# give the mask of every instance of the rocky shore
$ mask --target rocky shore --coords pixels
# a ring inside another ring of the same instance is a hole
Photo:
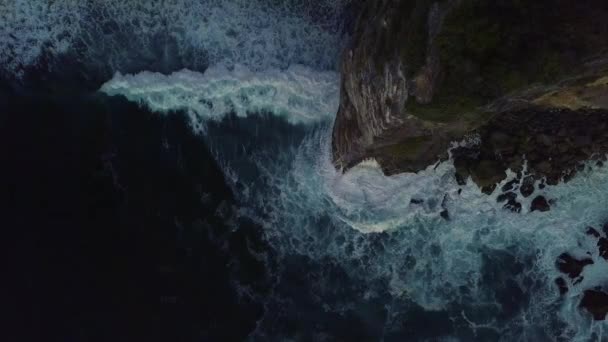
[[[570,180],[576,173],[588,168],[604,167],[608,151],[608,2],[596,0],[586,2],[541,0],[532,2],[467,0],[379,0],[361,2],[350,45],[344,52],[341,66],[342,80],[340,107],[334,125],[332,146],[334,165],[344,172],[365,159],[375,158],[386,175],[420,171],[452,155],[456,179],[461,185],[471,179],[487,194],[499,191],[497,200],[507,210],[518,212],[523,210],[521,198],[531,198],[529,211],[549,211],[554,199],[544,197],[536,190]],[[565,275],[554,281],[562,296],[582,280],[584,269],[595,262],[590,258],[579,259],[564,252],[556,262],[556,268]],[[608,294],[603,288],[585,289],[579,304],[597,320],[604,320],[608,311]],[[589,238],[596,239],[599,255],[608,261],[608,225],[599,230],[589,227]],[[516,174],[516,178],[504,184],[509,169]],[[465,140],[475,141],[450,149],[451,144]]]
[[[602,18],[608,17],[608,4],[598,1],[581,6],[575,1],[552,2],[544,0],[529,4],[510,2],[491,3],[479,0],[428,1],[383,0],[363,2],[359,9],[351,44],[343,53],[341,101],[333,132],[333,156],[336,167],[346,170],[365,159],[375,158],[387,175],[421,170],[447,157],[450,143],[472,135],[479,136],[482,143],[476,147],[454,151],[458,179],[463,182],[468,176],[488,193],[504,178],[507,168],[519,173],[527,160],[531,177],[525,183],[546,178],[547,184],[569,179],[586,159],[600,159],[608,151],[601,127],[605,126],[608,102],[608,25]]]

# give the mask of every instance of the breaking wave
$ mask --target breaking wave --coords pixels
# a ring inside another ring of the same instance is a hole
[[[554,201],[551,212],[529,212],[530,199],[520,199],[524,207],[522,213],[512,213],[495,200],[499,192],[486,196],[470,179],[465,186],[458,186],[454,176],[455,168],[450,160],[422,171],[385,177],[375,161],[367,161],[342,174],[336,171],[330,160],[330,125],[310,133],[299,145],[287,150],[285,158],[260,158],[256,161],[265,178],[261,186],[246,189],[241,195],[251,194],[250,203],[260,212],[259,223],[266,227],[268,236],[274,247],[284,255],[298,254],[322,262],[333,261],[343,266],[354,282],[364,284],[359,295],[370,300],[380,296],[384,285],[394,300],[411,301],[429,311],[447,311],[453,324],[474,335],[469,338],[484,340],[482,331],[493,331],[495,339],[510,340],[543,340],[561,337],[573,341],[599,340],[606,323],[594,321],[577,307],[584,290],[604,286],[608,280],[608,263],[598,253],[596,242],[585,234],[586,227],[602,225],[606,218],[604,203],[608,203],[608,169],[588,165],[587,170],[568,183],[545,187],[539,193]],[[572,290],[562,299],[553,281],[560,275],[555,265],[558,256],[564,252],[593,258],[594,264],[583,272],[583,282],[569,285]],[[389,320],[385,323],[385,330],[397,329],[400,323]],[[446,209],[450,220],[444,219],[440,213]],[[504,183],[514,178],[511,172]],[[462,331],[457,336],[468,339]],[[334,307],[337,313],[345,307]],[[251,215],[252,211],[244,211],[244,215]]]
[[[536,191],[555,202],[549,212],[529,212],[530,199],[519,199],[524,208],[519,215],[505,210],[496,201],[497,194],[485,195],[470,181],[463,187],[455,182],[453,162],[447,161],[418,172],[385,177],[374,160],[367,161],[342,174],[333,167],[330,154],[332,121],[339,102],[339,77],[334,68],[342,45],[339,18],[346,1],[253,0],[77,1],[10,0],[0,3],[0,50],[0,66],[16,76],[39,61],[45,52],[52,55],[73,54],[79,61],[105,69],[114,77],[100,88],[103,93],[125,97],[160,112],[187,111],[194,130],[205,135],[234,188],[240,203],[239,214],[262,225],[264,235],[282,262],[298,256],[322,266],[337,265],[344,273],[339,283],[342,300],[330,300],[337,290],[312,274],[307,280],[324,312],[343,314],[376,305],[383,335],[404,329],[402,324],[410,324],[413,310],[445,313],[443,324],[453,327],[444,335],[464,340],[607,340],[602,334],[606,322],[595,322],[577,307],[583,290],[607,285],[608,266],[584,231],[587,226],[598,226],[606,220],[608,197],[608,169],[589,165],[570,182]],[[554,262],[562,252],[590,256],[595,263],[585,268],[583,282],[570,285],[568,294],[561,298],[553,280],[559,275]],[[242,119],[258,122],[252,136],[237,136],[237,144],[222,140],[223,122],[231,112]],[[285,308],[290,291],[278,279],[273,295],[262,299],[269,307]],[[264,337],[274,324],[273,310],[269,310],[252,335]],[[262,140],[272,138],[272,150]],[[259,113],[273,113],[271,120]],[[228,149],[239,149],[239,154],[231,154]]]
[[[457,184],[451,159],[418,172],[385,177],[375,160],[365,161],[343,174],[334,168],[330,154],[332,121],[338,106],[338,75],[333,72],[320,72],[301,66],[293,66],[283,71],[252,72],[241,66],[211,68],[202,74],[185,70],[167,76],[148,72],[126,76],[118,74],[101,89],[111,95],[121,95],[160,112],[187,111],[195,123],[193,127],[206,136],[239,198],[239,215],[253,220],[263,227],[265,237],[284,262],[297,255],[322,264],[339,264],[355,294],[350,303],[328,301],[333,290],[328,286],[317,289],[325,310],[338,313],[351,310],[358,299],[368,303],[389,296],[394,317],[386,317],[383,323],[385,332],[399,331],[413,304],[426,312],[444,312],[454,329],[449,335],[463,340],[543,340],[564,338],[571,341],[600,340],[606,323],[593,321],[577,306],[585,289],[606,286],[608,263],[599,255],[594,241],[585,234],[586,227],[602,225],[606,218],[604,203],[608,203],[608,169],[590,164],[570,182],[536,191],[554,202],[550,212],[530,212],[531,198],[518,198],[523,208],[521,213],[512,213],[497,203],[498,192],[486,196],[470,179],[464,187]],[[560,274],[555,266],[558,256],[565,252],[578,256],[590,256],[595,263],[585,268],[583,282],[570,284],[567,296],[561,298],[554,281]],[[243,151],[238,158],[231,155],[221,136],[222,120],[229,112],[258,122],[255,135],[240,137]],[[305,132],[301,139],[277,139],[271,151],[257,141],[278,133],[259,112],[269,112],[288,124],[280,129],[288,132]],[[274,318],[267,314],[252,336],[264,337]],[[260,299],[269,305],[284,305],[280,287],[273,297]],[[217,122],[214,130],[202,129],[209,120]],[[514,172],[502,184],[515,178]]]
[[[159,73],[143,72],[136,75],[124,75],[117,73],[114,78],[101,87],[101,91],[110,95],[122,95],[131,100],[147,106],[152,110],[162,112],[185,110],[189,111],[194,124],[201,128],[206,119],[220,119],[228,113],[234,113],[241,118],[251,113],[269,112],[281,117],[294,124],[311,123],[332,119],[337,110],[339,94],[338,75],[334,72],[322,72],[298,65],[290,66],[287,70],[281,71],[275,69],[262,72],[253,72],[241,65],[237,65],[231,70],[221,65],[207,69],[204,74],[186,70],[179,71],[167,76]]]

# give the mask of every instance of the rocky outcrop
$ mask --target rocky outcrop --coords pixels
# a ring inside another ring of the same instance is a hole
[[[608,312],[608,294],[602,291],[592,290],[586,290],[581,301],[580,306],[588,311],[593,316],[594,320],[604,320]]]
[[[506,168],[520,173],[527,162],[530,179],[517,179],[517,188],[524,197],[531,196],[537,181],[545,178],[549,184],[572,177],[582,161],[598,157],[608,151],[603,132],[608,112],[608,40],[608,2],[592,0],[582,6],[579,1],[492,2],[480,0],[441,1],[421,0],[379,0],[363,2],[356,22],[351,45],[343,53],[341,101],[334,127],[332,147],[335,166],[345,170],[365,159],[375,158],[387,174],[418,171],[446,157],[449,144],[475,134],[481,142],[478,146],[454,151],[457,176],[462,183],[469,177],[488,193],[506,177]],[[507,198],[507,205],[519,211],[514,199]]]
[[[584,278],[583,274],[586,267],[595,264],[594,260],[590,257],[577,258],[567,253],[563,253],[557,257],[556,266],[557,270],[568,277],[559,277],[555,279],[555,284],[561,296],[565,295],[569,291],[569,287],[581,284]],[[590,314],[594,320],[605,320],[608,313],[608,294],[603,286],[593,286],[590,288],[582,289],[582,295],[579,303],[579,307]],[[608,261],[608,256],[601,254],[605,247],[606,235],[608,235],[608,223],[602,227],[602,232],[592,227],[586,228],[586,235],[590,238],[597,240],[597,246],[600,256]],[[593,255],[592,250],[585,253],[589,256]]]
[[[573,257],[566,253],[562,253],[558,258],[557,267],[561,273],[567,274],[570,278],[575,279],[579,277],[585,266],[590,265],[594,263],[592,259],[588,258],[580,259],[580,260]]]
[[[521,175],[515,180],[506,185],[502,190],[506,192],[516,189],[522,197],[530,197],[536,189],[536,183],[555,185],[560,181],[568,180],[585,167],[584,162],[596,159],[598,168],[602,164],[608,149],[608,110],[600,109],[549,109],[539,107],[531,107],[526,109],[503,113],[497,116],[481,127],[473,131],[478,136],[478,144],[457,148],[452,151],[457,178],[462,184],[469,177],[488,193],[493,191],[496,184],[506,178],[505,170],[509,169]]]
[[[437,141],[430,139],[440,124],[423,120],[404,111],[409,97],[420,103],[429,103],[432,99],[439,75],[439,56],[434,37],[440,32],[443,19],[454,2],[434,3],[427,1],[402,1],[380,0],[366,2],[362,7],[356,26],[352,44],[344,53],[342,64],[342,83],[340,107],[334,126],[332,147],[336,166],[346,169],[371,156],[379,158],[387,156],[383,161],[387,168],[399,172],[404,165],[397,166],[394,161],[404,159],[412,163],[406,170],[418,170],[433,161],[434,155],[442,152],[448,139]],[[403,138],[407,139],[407,146],[401,146]]]

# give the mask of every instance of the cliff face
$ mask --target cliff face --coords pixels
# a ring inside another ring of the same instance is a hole
[[[497,116],[524,110],[534,113],[564,108],[575,111],[587,108],[608,109],[607,64],[601,60],[608,48],[608,1],[593,0],[583,3],[573,0],[556,1],[542,0],[532,2],[469,0],[367,0],[361,5],[351,45],[343,54],[341,101],[333,132],[333,157],[337,168],[348,169],[366,158],[376,158],[386,174],[420,170],[447,156],[448,144],[472,132],[482,135],[497,124]],[[523,135],[535,133],[522,131]]]
[[[437,125],[406,114],[404,110],[409,97],[414,97],[419,103],[427,103],[432,99],[434,88],[439,76],[439,53],[434,39],[439,31],[443,20],[452,3],[439,4],[428,1],[403,1],[382,0],[367,2],[363,4],[356,26],[352,44],[344,54],[342,62],[342,81],[341,104],[336,120],[333,137],[334,157],[337,167],[348,168],[370,156],[370,149],[376,149],[391,145],[398,136],[405,136],[426,145],[425,138],[431,136],[432,129]],[[411,161],[420,167],[427,162],[422,155],[416,155]]]

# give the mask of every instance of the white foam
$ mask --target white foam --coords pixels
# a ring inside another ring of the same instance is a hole
[[[455,181],[453,164],[450,160],[417,173],[408,173],[385,177],[374,161],[363,162],[343,175],[334,169],[330,157],[330,127],[314,132],[295,150],[285,151],[295,158],[260,159],[257,163],[267,179],[264,189],[250,191],[251,199],[264,214],[258,221],[266,227],[267,236],[277,250],[286,255],[300,254],[322,262],[333,259],[343,265],[352,277],[370,286],[379,281],[384,282],[396,298],[407,297],[428,310],[444,310],[454,303],[468,307],[501,306],[493,296],[498,284],[487,284],[484,275],[484,257],[498,253],[511,256],[525,265],[524,272],[506,275],[530,294],[529,306],[512,321],[488,320],[475,324],[489,325],[505,334],[506,338],[521,338],[522,331],[547,330],[561,314],[561,325],[569,327],[567,336],[583,341],[593,331],[578,323],[589,318],[577,306],[582,290],[608,281],[607,264],[594,253],[595,264],[586,270],[585,280],[569,293],[570,299],[561,302],[554,280],[559,276],[555,263],[561,253],[579,251],[581,244],[590,251],[596,249],[583,232],[588,225],[597,225],[607,218],[608,184],[608,168],[583,172],[568,183],[537,190],[533,197],[540,194],[556,201],[549,212],[529,212],[530,199],[519,199],[524,207],[521,213],[513,213],[502,208],[503,203],[496,203],[497,192],[489,196],[482,193],[472,181],[461,187]],[[449,211],[450,221],[441,218],[440,212],[445,209]],[[381,246],[374,242],[379,232],[383,235]],[[411,199],[424,200],[421,204],[411,204]],[[506,182],[516,176],[510,172]],[[560,306],[568,309],[557,312]]]
[[[20,76],[24,67],[35,63],[41,55],[43,47],[47,47],[52,53],[57,54],[65,53],[72,44],[75,36],[79,34],[82,15],[84,7],[82,2],[74,1],[15,0],[0,1],[0,68]]]
[[[262,72],[253,72],[244,66],[238,65],[231,70],[221,65],[210,68],[203,74],[196,72],[185,70],[166,75],[146,71],[135,75],[123,75],[119,73],[101,87],[101,91],[110,95],[122,95],[133,101],[144,104],[153,110],[166,113],[171,111],[188,110],[201,120],[220,119],[227,114],[233,112],[238,116],[244,117],[251,113],[269,112],[284,118],[292,124],[306,124],[332,119],[337,111],[339,94],[338,75],[334,72],[322,72],[298,65],[290,66],[285,72],[274,69]]]
[[[327,69],[335,68],[341,45],[341,30],[338,21],[346,0],[285,1],[261,0],[134,0],[130,1],[118,0],[9,0],[0,2],[0,67],[18,75],[25,67],[37,63],[44,48],[54,57],[70,51],[84,62],[105,70],[122,71],[159,63],[173,63],[175,59],[192,68],[202,68],[208,65],[222,64],[230,66],[241,64],[253,70],[287,67],[292,64],[302,64]]]

